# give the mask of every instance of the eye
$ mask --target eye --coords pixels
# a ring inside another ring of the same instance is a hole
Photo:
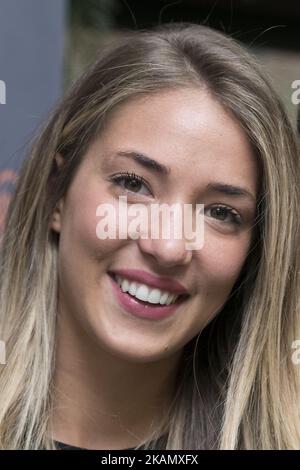
[[[125,172],[115,175],[111,176],[109,179],[114,183],[126,190],[134,193],[141,194],[145,194],[140,192],[140,191],[142,187],[146,188],[146,195],[150,193],[151,194],[152,194],[146,181],[144,178],[138,175],[133,172]]]
[[[216,218],[219,221],[223,222],[227,224],[242,225],[242,219],[240,215],[235,211],[231,208],[226,206],[220,205],[218,205],[207,209],[211,211],[211,213],[210,217]]]

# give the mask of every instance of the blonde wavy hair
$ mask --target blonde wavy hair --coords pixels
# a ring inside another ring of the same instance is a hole
[[[57,264],[59,236],[48,227],[55,205],[65,194],[90,144],[99,134],[105,120],[116,107],[141,94],[155,93],[170,87],[207,87],[225,108],[235,116],[249,139],[258,161],[261,180],[253,242],[238,279],[222,311],[184,347],[175,396],[167,419],[150,439],[142,443],[146,449],[300,449],[299,368],[292,362],[292,342],[300,338],[299,293],[299,257],[300,172],[295,132],[261,65],[232,38],[202,25],[175,23],[148,30],[127,33],[102,52],[96,62],[74,85],[50,117],[23,163],[7,215],[1,248],[0,283],[0,337],[6,344],[7,364],[0,366],[0,449],[55,449],[51,426],[53,395],[53,374],[55,366],[57,300],[58,287]],[[67,161],[59,172],[54,157],[59,151]]]

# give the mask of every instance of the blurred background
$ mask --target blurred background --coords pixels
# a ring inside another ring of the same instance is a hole
[[[204,24],[226,33],[240,41],[254,53],[266,68],[275,87],[282,99],[292,122],[296,127],[297,104],[291,99],[296,87],[300,88],[300,0],[132,0],[0,0],[0,208],[0,234],[11,192],[17,177],[18,169],[25,155],[31,140],[38,131],[39,126],[46,118],[51,109],[68,88],[95,59],[103,47],[115,36],[127,30],[148,28],[166,22],[185,21]],[[297,95],[300,102],[300,90]]]
[[[180,0],[176,1],[148,0],[70,0],[68,7],[68,23],[65,61],[64,88],[68,87],[70,82],[78,77],[90,62],[94,60],[104,43],[110,40],[112,35],[119,34],[125,29],[141,29],[161,23],[179,21],[187,21],[204,24],[229,34],[243,43],[254,53],[267,68],[275,86],[284,101],[288,111],[294,122],[296,118],[296,107],[291,100],[291,85],[294,80],[300,79],[300,0]]]

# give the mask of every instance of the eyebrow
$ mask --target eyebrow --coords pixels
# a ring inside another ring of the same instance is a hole
[[[146,168],[156,171],[158,173],[165,175],[169,174],[171,172],[170,168],[145,155],[138,152],[132,151],[120,151],[116,153],[116,155],[117,156],[127,157],[132,159]]]
[[[255,202],[256,202],[256,198],[255,197],[248,189],[238,186],[223,183],[219,182],[216,182],[208,184],[207,189],[208,190],[212,192],[215,192],[225,194],[225,195],[241,197],[253,200]]]
[[[143,154],[135,151],[117,151],[116,156],[126,157],[132,159],[142,166],[148,169],[153,170],[158,173],[165,175],[170,174],[171,170],[170,168]],[[224,183],[222,182],[215,182],[207,184],[206,191],[214,192],[231,196],[241,197],[250,199],[256,203],[256,198],[251,192],[251,191],[243,187]]]

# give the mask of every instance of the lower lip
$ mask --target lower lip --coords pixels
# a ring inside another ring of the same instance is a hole
[[[185,302],[186,298],[179,299],[179,302],[170,305],[154,306],[149,305],[138,300],[134,297],[129,294],[123,292],[113,277],[109,275],[113,290],[115,294],[120,305],[127,311],[137,317],[156,320],[165,318],[170,316],[175,313],[178,308],[181,304]]]

